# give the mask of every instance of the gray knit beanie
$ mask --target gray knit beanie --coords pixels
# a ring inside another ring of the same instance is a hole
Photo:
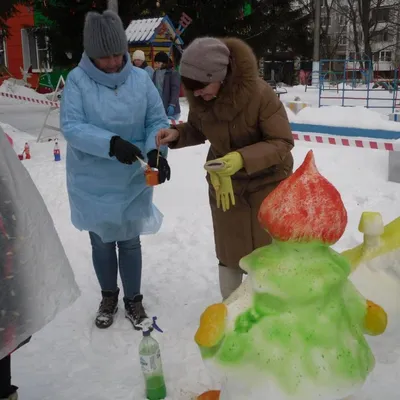
[[[102,15],[96,12],[88,12],[86,16],[84,28],[84,49],[89,58],[94,59],[116,55],[121,55],[126,53],[128,49],[127,37],[121,20],[117,14],[110,10],[106,10]]]
[[[226,76],[229,63],[230,52],[228,48],[221,40],[211,37],[197,38],[187,47],[183,53],[180,64],[180,74],[184,77],[204,83],[222,81]]]

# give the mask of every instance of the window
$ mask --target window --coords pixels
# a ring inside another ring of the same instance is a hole
[[[331,16],[328,18],[327,16],[323,16],[325,17],[322,17],[322,26],[326,26],[324,27],[330,26],[328,27],[332,26],[332,16]]]
[[[376,23],[383,22],[389,22],[390,14],[390,8],[388,7],[386,8],[379,8],[372,10],[372,18]]]
[[[388,31],[384,31],[382,34],[382,40],[385,42],[387,42],[391,40],[390,36]]]
[[[392,52],[390,51],[381,51],[379,54],[379,61],[387,62],[391,62],[392,60]]]
[[[347,17],[344,15],[340,15],[339,18],[339,24],[341,27],[346,26],[347,22]]]
[[[52,67],[51,66],[49,43],[49,39],[46,35],[44,31],[35,31],[31,29],[21,29],[22,38],[23,56],[24,66],[24,70],[28,70],[31,65],[34,72],[46,70],[46,71],[50,71]]]
[[[6,41],[3,35],[0,32],[0,68],[2,67],[6,67],[8,66],[7,57],[6,45]]]
[[[345,36],[340,36],[338,42],[339,45],[343,46],[347,45],[347,37]]]
[[[377,43],[382,42],[388,42],[392,41],[392,37],[388,31],[387,30],[383,30],[381,31],[376,33],[372,38],[373,42]]]

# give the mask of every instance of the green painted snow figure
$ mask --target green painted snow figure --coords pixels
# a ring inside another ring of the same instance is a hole
[[[222,378],[223,384],[222,390],[204,393],[198,400],[339,400],[351,395],[361,388],[374,366],[374,357],[364,335],[377,335],[383,333],[387,324],[387,316],[382,308],[363,297],[348,279],[351,271],[350,265],[346,258],[330,248],[342,235],[347,224],[347,214],[339,193],[317,170],[311,151],[302,166],[266,198],[259,211],[259,221],[274,239],[272,244],[256,250],[241,260],[240,266],[249,275],[239,289],[223,303],[212,305],[203,313],[195,339],[207,366]]]

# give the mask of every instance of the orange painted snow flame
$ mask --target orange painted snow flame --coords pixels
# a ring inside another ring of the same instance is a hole
[[[311,149],[307,155],[302,165],[288,178],[281,183],[263,202],[259,211],[258,218],[261,225],[266,230],[277,240],[303,242],[320,241],[327,244],[332,244],[338,241],[343,234],[347,224],[347,213],[339,192],[329,181],[320,174],[315,164],[314,156]]]

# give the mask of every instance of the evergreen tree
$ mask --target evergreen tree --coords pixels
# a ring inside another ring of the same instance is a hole
[[[195,38],[201,36],[235,36],[246,40],[252,47],[257,55],[291,49],[298,54],[308,53],[310,49],[310,37],[308,28],[309,16],[305,15],[301,9],[294,7],[295,0],[119,0],[119,13],[126,28],[133,19],[158,17],[167,14],[177,27],[181,16],[183,12],[192,18],[193,22],[184,34],[183,39],[187,45]],[[82,39],[85,14],[91,10],[103,11],[107,6],[107,0],[47,0],[44,5],[43,0],[33,0],[35,4],[35,11],[43,17],[38,19],[43,27],[48,25],[48,35],[52,43],[54,64],[62,66],[78,62],[82,53]],[[71,59],[67,58],[67,53],[72,55]]]
[[[256,54],[260,56],[266,52],[273,52],[291,49],[295,54],[308,55],[311,51],[311,37],[309,27],[310,15],[305,14],[301,8],[297,7],[295,0],[182,0],[178,1],[164,0],[161,5],[174,21],[178,21],[182,12],[184,12],[193,18],[193,23],[185,34],[184,39],[187,44],[197,36],[233,36],[241,38],[251,45]]]
[[[90,11],[96,11],[103,12],[107,7],[107,0],[48,0],[44,3],[43,0],[34,0],[36,29],[41,30],[46,30],[46,33],[50,40],[52,53],[52,60],[54,65],[61,66],[72,66],[78,63],[82,55],[83,31],[84,22],[86,13]]]

